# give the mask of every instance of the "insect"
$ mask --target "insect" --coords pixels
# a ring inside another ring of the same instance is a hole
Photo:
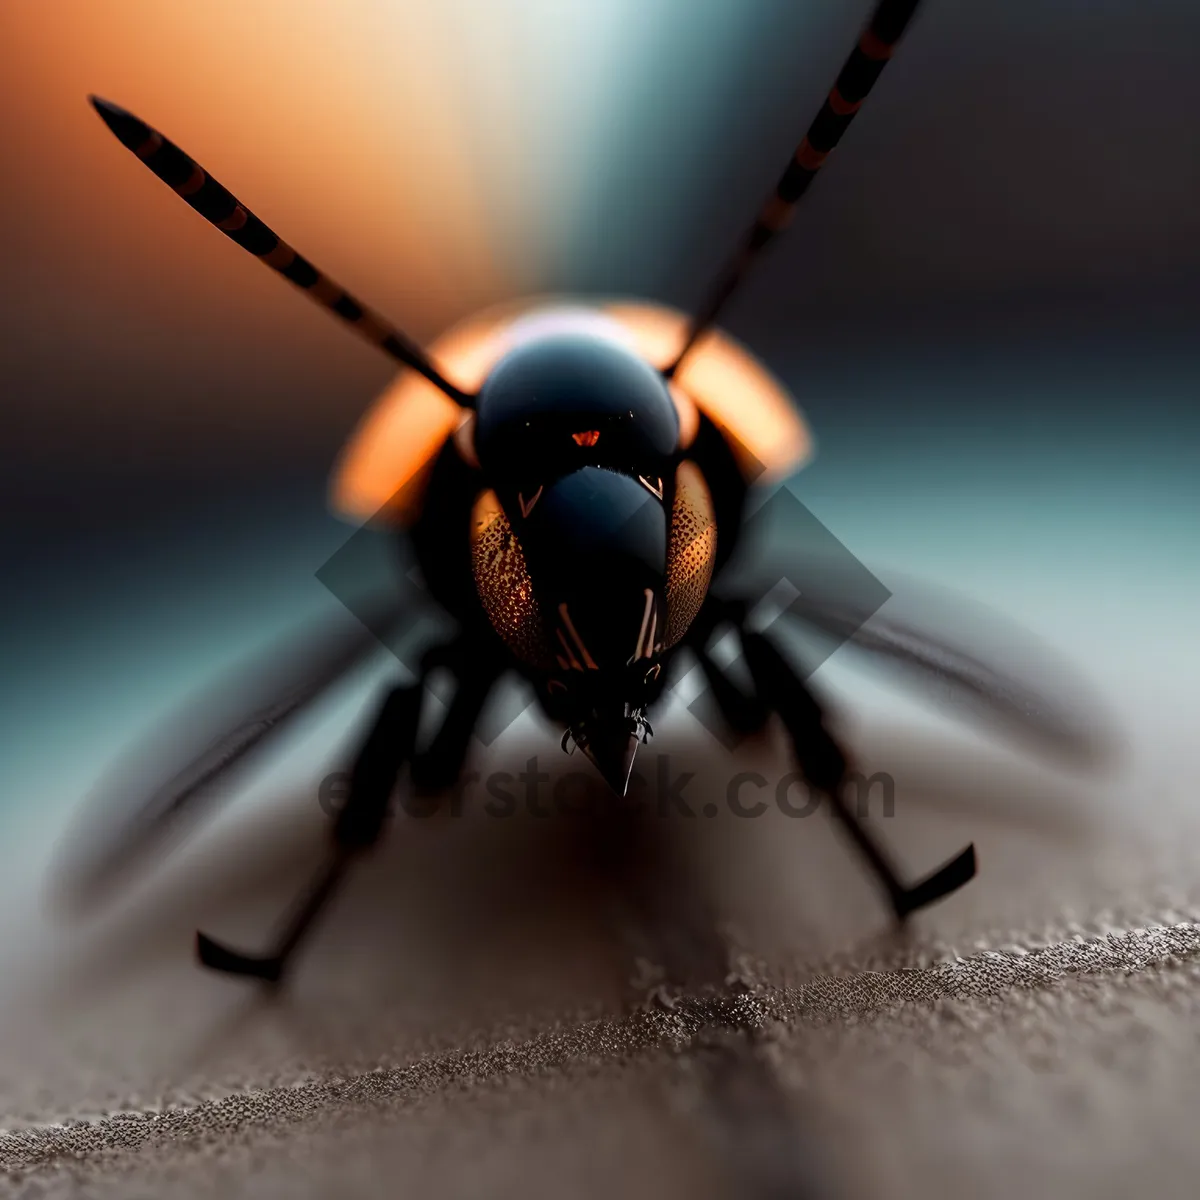
[[[738,731],[760,730],[775,714],[782,720],[802,773],[821,793],[876,877],[899,920],[966,884],[977,871],[973,845],[912,886],[840,795],[849,759],[829,729],[821,705],[773,639],[747,625],[746,603],[726,569],[738,544],[751,483],[742,434],[771,408],[771,398],[709,395],[688,386],[688,367],[721,340],[715,321],[751,265],[781,230],[878,78],[916,8],[916,0],[881,0],[765,206],[664,362],[651,360],[627,334],[637,321],[561,314],[527,325],[486,368],[475,390],[449,379],[420,348],[299,255],[175,144],[130,113],[99,98],[91,102],[116,138],[204,218],[418,377],[432,416],[421,429],[400,422],[398,453],[420,458],[419,486],[408,491],[407,531],[430,593],[455,622],[455,634],[423,655],[420,679],[391,689],[383,698],[353,766],[347,801],[334,821],[329,859],[273,946],[264,956],[241,953],[198,933],[198,958],[206,967],[274,982],[353,862],[378,840],[401,772],[408,769],[413,786],[434,791],[452,783],[464,767],[473,728],[496,681],[515,671],[531,682],[544,712],[620,795],[626,790],[636,750],[652,733],[650,717],[681,651],[700,660],[725,720]],[[374,639],[313,649],[293,686],[171,776],[144,806],[122,852],[192,804],[211,781],[339,676]],[[1006,676],[923,629],[875,624],[859,645],[922,676],[938,678],[1019,720],[1052,723],[1046,704]],[[442,724],[427,745],[417,744],[425,682],[439,668],[451,673],[456,685]],[[729,626],[739,637],[752,688],[736,683],[708,653],[714,633]],[[813,624],[834,632],[857,625],[848,612],[829,602],[804,613]],[[795,438],[798,426],[785,405],[765,443]],[[370,471],[365,449],[341,482],[351,493]]]

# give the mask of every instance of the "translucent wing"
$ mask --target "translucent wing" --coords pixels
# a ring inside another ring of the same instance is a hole
[[[119,759],[87,800],[60,853],[56,875],[60,899],[73,909],[108,896],[134,868],[213,810],[228,795],[233,776],[259,758],[308,707],[373,654],[381,651],[408,610],[394,593],[356,604],[354,613],[338,609],[289,633],[224,679],[157,723],[151,732]]]
[[[1038,749],[1083,765],[1099,763],[1108,756],[1112,738],[1091,690],[1061,657],[1029,635],[961,599],[952,616],[937,614],[930,595],[910,586],[861,625],[853,606],[841,605],[828,598],[797,597],[788,614],[816,634],[844,641],[847,652],[864,658],[902,682],[916,687],[940,708],[958,718],[993,725]]]
[[[844,551],[836,556],[825,551],[771,555],[751,572],[733,573],[723,589],[761,603],[757,619],[769,622],[798,665],[810,673],[835,652],[905,688],[944,713],[1020,743],[1032,750],[1080,766],[1095,766],[1109,758],[1116,743],[1110,719],[1092,689],[1060,654],[1025,630],[982,605],[928,583],[887,572],[885,585]]]

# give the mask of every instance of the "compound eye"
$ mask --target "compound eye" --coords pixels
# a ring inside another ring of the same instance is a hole
[[[716,558],[717,530],[711,495],[702,473],[695,463],[685,459],[678,467],[669,538],[666,585],[667,623],[664,647],[673,646],[682,638],[699,612],[708,591]]]
[[[537,668],[551,671],[555,665],[554,652],[547,638],[540,608],[533,589],[523,550],[495,493],[489,489],[479,495],[473,509],[471,531],[472,565],[478,595],[490,622],[501,638],[517,658]]]

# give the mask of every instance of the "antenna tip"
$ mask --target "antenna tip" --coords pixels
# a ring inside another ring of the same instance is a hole
[[[108,127],[121,142],[128,146],[138,145],[150,135],[151,131],[144,123],[126,110],[94,94],[89,94],[88,101]]]
[[[88,94],[88,101],[97,112],[105,119],[122,115],[128,115],[118,106],[95,94]]]

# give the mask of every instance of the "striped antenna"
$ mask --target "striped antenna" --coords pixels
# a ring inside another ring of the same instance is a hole
[[[746,237],[693,320],[685,342],[675,361],[663,371],[668,380],[676,373],[686,355],[709,327],[764,248],[791,220],[795,207],[851,122],[885,66],[918,5],[919,0],[880,0],[872,17],[837,78],[822,107],[789,162],[774,191],[758,215]]]
[[[377,313],[366,307],[294,250],[176,145],[128,111],[92,95],[90,102],[119,141],[211,224],[348,324],[363,337],[396,360],[419,373],[458,404],[473,408],[475,399],[442,377],[420,348]]]

